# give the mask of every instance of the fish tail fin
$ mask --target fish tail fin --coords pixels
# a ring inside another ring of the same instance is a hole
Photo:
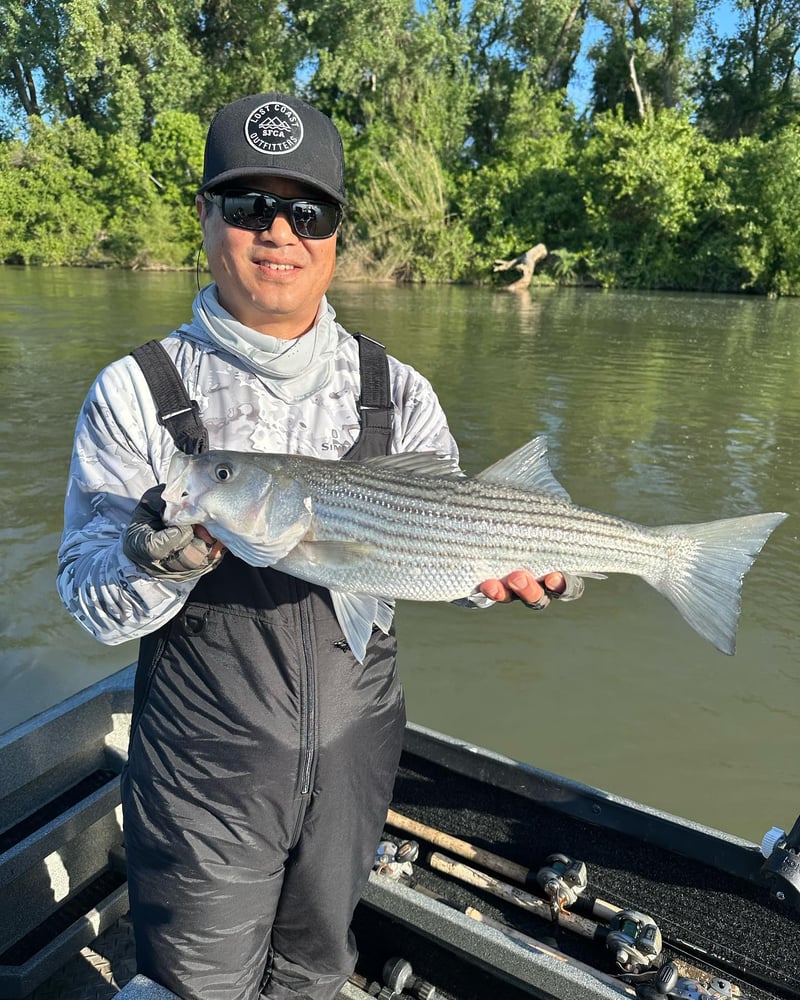
[[[771,533],[788,515],[784,513],[768,513],[726,519],[691,525],[667,525],[652,529],[656,534],[665,536],[669,554],[664,569],[658,574],[644,577],[650,584],[672,602],[690,626],[725,654],[732,655],[735,651],[736,632],[740,609],[742,580]]]

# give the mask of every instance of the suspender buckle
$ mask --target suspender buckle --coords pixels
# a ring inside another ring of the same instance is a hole
[[[167,426],[167,421],[184,414],[194,413],[196,417],[199,413],[199,407],[196,400],[190,400],[190,406],[175,410],[168,413],[163,413],[157,409],[157,418],[159,423],[163,426]]]

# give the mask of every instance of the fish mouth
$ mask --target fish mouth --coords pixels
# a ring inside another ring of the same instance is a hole
[[[186,491],[187,479],[189,472],[189,465],[184,454],[178,453],[171,460],[168,472],[166,485],[162,493],[162,499],[165,504],[163,519],[166,524],[194,523],[192,519],[197,512]]]
[[[176,496],[167,495],[166,489],[162,497],[166,503],[163,515],[164,524],[192,524],[198,521],[199,513],[196,507],[187,499],[185,494],[180,494]]]

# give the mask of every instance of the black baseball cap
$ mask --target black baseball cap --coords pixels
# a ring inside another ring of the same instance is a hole
[[[272,176],[291,178],[318,188],[341,204],[345,203],[343,146],[340,134],[330,118],[298,98],[280,93],[266,93],[242,98],[221,108],[212,121],[206,140],[203,177],[200,193],[251,177]]]

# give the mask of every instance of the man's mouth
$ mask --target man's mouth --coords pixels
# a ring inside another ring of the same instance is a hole
[[[295,266],[291,264],[284,264],[267,261],[257,261],[259,266],[269,270],[278,271],[290,271],[295,269]]]

